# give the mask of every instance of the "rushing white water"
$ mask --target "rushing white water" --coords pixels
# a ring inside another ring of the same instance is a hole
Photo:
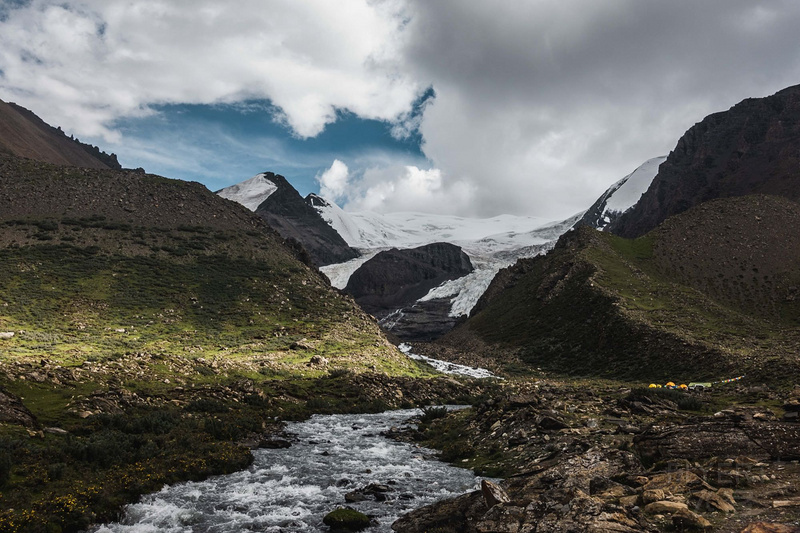
[[[436,359],[410,352],[412,348],[409,344],[403,343],[397,347],[400,351],[406,354],[409,358],[424,362],[435,368],[438,371],[447,374],[451,374],[468,376],[474,378],[492,378],[503,379],[497,377],[488,370],[483,368],[476,368]]]
[[[345,505],[345,494],[373,483],[389,485],[388,501],[362,501],[348,505],[374,518],[378,523],[365,532],[390,532],[391,523],[404,513],[443,498],[452,497],[477,488],[479,481],[470,471],[453,467],[435,460],[435,452],[378,436],[380,432],[399,425],[419,411],[413,409],[374,414],[352,415],[316,415],[307,421],[288,424],[287,431],[296,435],[296,442],[288,449],[254,451],[255,461],[247,470],[206,480],[169,486],[157,493],[144,497],[140,503],[127,506],[121,522],[99,526],[91,531],[100,533],[224,533],[329,531],[321,521],[328,512]]]

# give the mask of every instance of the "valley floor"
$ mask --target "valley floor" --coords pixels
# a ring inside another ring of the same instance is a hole
[[[554,379],[535,373],[500,381],[426,377],[390,377],[382,373],[316,369],[315,377],[262,375],[246,360],[137,354],[124,360],[85,361],[79,365],[60,365],[42,360],[2,361],[0,373],[0,532],[78,531],[93,523],[115,520],[121,506],[170,483],[240,470],[252,461],[251,448],[281,446],[282,421],[305,419],[312,413],[354,413],[442,403],[470,404],[473,408],[452,414],[427,409],[418,430],[392,432],[394,437],[440,450],[442,459],[488,477],[504,478],[497,505],[477,492],[411,512],[394,524],[397,531],[486,532],[605,531],[612,532],[665,531],[693,527],[736,533],[758,521],[800,526],[800,425],[800,389],[782,390],[742,381],[691,393],[597,379]]]

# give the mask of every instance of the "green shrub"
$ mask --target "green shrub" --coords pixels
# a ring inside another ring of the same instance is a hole
[[[448,409],[444,406],[428,406],[421,409],[422,413],[420,419],[422,423],[430,423],[431,421],[445,417],[448,413]]]

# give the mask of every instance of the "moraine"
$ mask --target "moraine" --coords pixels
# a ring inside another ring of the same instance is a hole
[[[321,521],[330,510],[345,506],[345,494],[373,483],[389,486],[388,502],[364,501],[348,505],[376,519],[377,523],[367,532],[390,532],[392,524],[400,515],[438,500],[458,495],[477,488],[480,480],[468,470],[456,468],[436,460],[434,451],[390,440],[379,434],[417,414],[419,410],[401,410],[374,414],[344,415],[316,415],[307,421],[287,424],[287,432],[295,436],[292,448],[254,450],[255,461],[247,470],[206,480],[169,486],[125,508],[124,518],[120,522],[93,528],[93,533],[166,533],[287,532],[328,531]]]

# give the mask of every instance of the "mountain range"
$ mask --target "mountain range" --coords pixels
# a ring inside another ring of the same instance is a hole
[[[399,437],[415,442],[433,437],[445,458],[488,474],[513,475],[510,499],[494,486],[437,507],[412,513],[423,521],[400,530],[512,531],[549,522],[555,532],[592,520],[598,531],[651,531],[706,520],[686,510],[669,524],[638,504],[661,496],[645,489],[664,475],[678,499],[720,502],[707,479],[739,489],[744,467],[774,472],[758,494],[770,500],[733,500],[779,517],[798,472],[773,458],[797,458],[798,391],[783,405],[784,395],[800,372],[800,221],[798,157],[800,153],[800,85],[766,98],[746,100],[691,127],[667,156],[651,159],[609,188],[588,210],[561,221],[505,216],[481,220],[413,213],[351,213],[314,194],[303,199],[284,177],[266,172],[214,194],[201,185],[119,168],[115,157],[68,137],[14,104],[0,104],[0,490],[0,531],[82,531],[118,515],[120,506],[166,484],[244,469],[252,459],[249,447],[291,447],[278,422],[318,413],[380,411],[391,407],[471,402],[475,408],[452,415],[427,407],[418,429]],[[403,350],[490,369],[512,380],[488,383],[440,378],[396,349],[389,336],[420,341]],[[669,380],[712,382],[711,395],[635,387]],[[552,376],[607,377],[556,384]],[[728,410],[734,391],[748,407]],[[719,390],[718,382],[740,382],[741,387]]]
[[[768,331],[779,341],[758,348],[785,362],[794,345],[792,325],[784,321],[792,315],[796,269],[787,252],[793,249],[793,237],[777,229],[793,227],[793,202],[797,200],[797,155],[800,151],[800,87],[791,87],[767,98],[746,100],[727,111],[714,114],[689,129],[669,155],[650,159],[609,188],[588,210],[562,222],[548,223],[535,218],[504,216],[480,220],[412,213],[350,213],[313,194],[305,200],[361,257],[321,268],[334,284],[363,300],[374,287],[359,286],[357,272],[368,267],[378,253],[391,248],[398,257],[421,245],[444,241],[462,248],[475,270],[437,285],[413,302],[369,306],[387,330],[406,340],[431,340],[457,328],[437,345],[465,353],[462,363],[474,354],[474,341],[497,346],[532,365],[570,372],[605,372],[616,375],[634,374],[644,367],[631,365],[632,373],[619,368],[635,359],[647,362],[646,370],[655,376],[668,373],[661,363],[685,356],[685,371],[697,376],[751,369],[753,346],[736,343],[736,337],[759,338],[755,330]],[[412,284],[405,274],[384,262],[384,276],[396,275]],[[735,209],[751,214],[757,225],[744,225]],[[741,196],[749,198],[737,204],[724,199]],[[787,218],[765,218],[776,210]],[[784,261],[776,250],[785,249]],[[647,280],[635,285],[630,279]],[[778,204],[772,196],[786,199]],[[581,354],[574,362],[570,354]]]

